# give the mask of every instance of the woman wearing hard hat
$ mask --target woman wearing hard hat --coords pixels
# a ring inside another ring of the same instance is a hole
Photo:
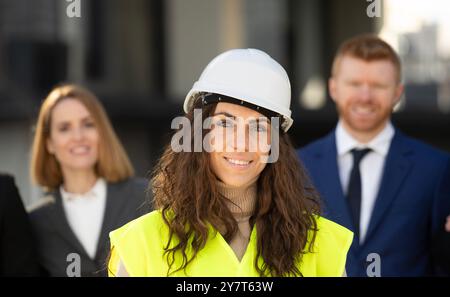
[[[193,135],[197,126],[195,122],[199,115],[210,120],[210,125],[203,124],[200,132],[204,140],[208,134],[210,147],[197,152],[175,150],[172,145],[166,148],[153,174],[152,185],[156,210],[133,221],[110,233],[111,249],[108,272],[112,276],[343,276],[347,252],[354,236],[349,230],[320,216],[319,201],[298,159],[286,133],[292,124],[290,105],[291,90],[288,77],[284,69],[266,53],[253,49],[236,49],[225,52],[211,61],[186,97],[183,107],[192,126],[188,134]],[[271,151],[250,145],[256,140],[267,139]],[[190,139],[188,143],[194,146],[194,140]],[[247,133],[239,133],[239,128]]]

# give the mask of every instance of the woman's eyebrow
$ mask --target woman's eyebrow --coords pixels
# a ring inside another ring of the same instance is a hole
[[[235,116],[226,112],[217,112],[219,113],[215,113],[213,116],[221,115],[225,115],[227,117],[235,118]]]
[[[249,120],[249,123],[258,122],[256,123],[261,123],[265,122],[269,123],[270,122],[268,118],[264,116],[259,116],[261,117],[251,118],[253,119]]]
[[[263,116],[259,116],[261,117],[255,117],[257,118],[252,117],[252,119],[250,119],[249,123],[257,122],[260,123],[265,122],[269,123],[270,122],[267,117]],[[227,112],[219,112],[217,113],[216,113],[212,116],[225,115],[227,117],[229,117],[234,119],[237,117]]]
[[[81,122],[92,121],[93,121],[93,117],[91,115],[87,115],[89,116],[86,116],[80,119]],[[71,124],[71,120],[63,120],[58,122],[54,123],[57,125],[62,125]]]
[[[55,122],[55,125],[59,127],[67,125],[70,125],[70,121],[64,120],[63,121]]]
[[[92,121],[93,119],[94,118],[90,115],[88,115],[84,117],[80,120],[85,121]]]

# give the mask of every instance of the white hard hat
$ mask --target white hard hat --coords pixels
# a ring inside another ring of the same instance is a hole
[[[293,122],[290,109],[291,93],[290,81],[286,72],[283,67],[263,51],[255,49],[234,49],[225,52],[213,59],[206,67],[203,71],[198,81],[196,81],[184,100],[184,111],[187,113],[192,107],[194,103],[195,95],[199,93],[213,93],[223,95],[237,99],[271,111],[282,116],[281,127],[285,132],[289,129]]]

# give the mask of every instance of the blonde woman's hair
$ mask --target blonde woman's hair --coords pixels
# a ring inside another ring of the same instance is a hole
[[[103,178],[109,182],[118,182],[129,178],[134,175],[134,170],[128,157],[120,141],[114,131],[106,113],[101,103],[93,93],[86,89],[80,86],[72,84],[64,84],[54,88],[41,105],[32,148],[31,171],[31,177],[34,182],[39,185],[50,190],[55,189],[63,183],[63,175],[59,164],[54,155],[49,152],[47,148],[47,141],[51,136],[51,128],[52,112],[57,104],[66,99],[74,99],[79,101],[88,110],[94,121],[99,134],[98,160],[95,166],[95,171],[98,176]]]

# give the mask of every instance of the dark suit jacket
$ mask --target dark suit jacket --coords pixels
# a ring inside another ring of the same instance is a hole
[[[396,129],[385,163],[380,187],[369,225],[365,240],[360,246],[357,239],[353,242],[347,257],[346,271],[349,276],[367,276],[367,266],[372,263],[372,259],[366,259],[370,253],[377,253],[380,257],[381,276],[416,276],[433,275],[436,271],[432,264],[431,253],[431,244],[433,236],[444,227],[446,217],[450,212],[450,156],[414,139],[407,137]],[[354,231],[347,202],[342,190],[338,171],[335,131],[298,151],[300,157],[322,197],[324,204],[324,215],[334,221]]]
[[[106,264],[109,253],[109,232],[150,211],[150,207],[146,195],[147,180],[134,178],[118,183],[107,183],[107,195],[105,213],[95,259],[90,258],[72,230],[67,220],[62,203],[62,198],[59,190],[48,194],[29,210],[33,230],[38,244],[39,262],[46,274],[52,276],[67,276],[67,268],[74,262],[74,258],[67,258],[69,254],[75,253],[80,256],[81,276],[107,276]]]
[[[38,275],[38,268],[34,243],[32,239],[30,224],[13,178],[10,176],[0,175],[0,276],[33,276]]]

